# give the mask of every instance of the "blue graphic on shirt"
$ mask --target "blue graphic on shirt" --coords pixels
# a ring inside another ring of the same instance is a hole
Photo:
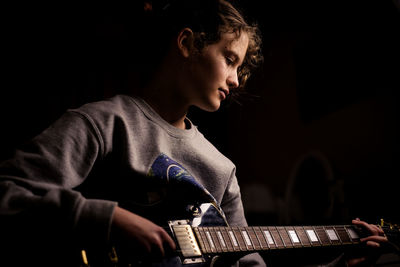
[[[216,203],[215,198],[210,194],[208,190],[199,183],[196,180],[184,167],[166,155],[162,153],[156,159],[153,163],[149,172],[148,175],[160,179],[163,183],[171,185],[177,185],[181,188],[187,188],[191,192],[195,192],[201,199],[212,203]]]
[[[163,203],[159,215],[167,214],[167,220],[176,215],[192,216],[192,222],[202,226],[226,225],[226,218],[224,212],[218,204],[216,200],[204,186],[199,183],[183,166],[162,153],[154,161],[148,173],[149,178],[155,179],[156,183],[163,185],[157,189],[147,193],[148,203]],[[193,207],[198,207],[200,212],[191,213]],[[187,220],[189,217],[185,217]]]

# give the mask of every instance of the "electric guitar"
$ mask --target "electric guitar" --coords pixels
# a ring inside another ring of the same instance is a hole
[[[216,265],[228,266],[244,255],[254,252],[258,252],[270,254],[277,251],[296,250],[309,250],[314,248],[347,247],[360,245],[360,238],[364,235],[362,230],[353,225],[329,226],[274,226],[252,227],[230,227],[226,219],[224,213],[214,197],[180,164],[164,154],[160,154],[154,162],[148,176],[143,180],[149,183],[149,191],[145,190],[148,202],[133,202],[127,198],[116,199],[120,206],[150,220],[159,225],[164,225],[175,241],[177,249],[175,254],[157,262],[152,259],[148,261],[140,257],[138,251],[131,251],[116,241],[107,254],[109,254],[108,260],[103,260],[101,256],[87,249],[82,250],[82,266],[175,266],[203,267]],[[399,246],[399,227],[389,228],[382,226],[388,238],[396,241]]]
[[[219,257],[222,261],[225,256],[238,258],[251,252],[269,253],[285,250],[325,248],[349,248],[361,245],[360,239],[364,236],[363,230],[354,225],[306,226],[269,226],[231,227],[227,224],[224,216],[219,207],[212,203],[205,203],[197,205],[188,205],[183,209],[186,219],[176,219],[168,221],[168,228],[177,245],[176,255],[164,259],[160,262],[149,262],[138,260],[134,263],[119,255],[115,246],[110,251],[106,261],[101,259],[101,263],[91,264],[91,255],[87,250],[82,250],[82,266],[144,266],[212,266]],[[400,228],[396,225],[390,225],[382,222],[380,226],[395,249],[399,252]],[[93,256],[97,262],[99,261],[99,256]]]

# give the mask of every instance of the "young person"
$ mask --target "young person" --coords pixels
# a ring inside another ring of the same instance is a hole
[[[193,198],[212,202],[220,206],[228,224],[232,226],[247,226],[234,164],[209,143],[187,117],[189,107],[196,106],[205,111],[217,111],[224,100],[234,91],[244,86],[252,68],[257,66],[262,60],[260,37],[256,26],[246,23],[241,14],[229,3],[223,0],[192,0],[187,1],[172,1],[152,10],[156,16],[151,20],[159,26],[156,32],[149,32],[160,36],[154,43],[165,50],[153,51],[155,60],[145,70],[151,74],[143,79],[143,87],[133,95],[117,95],[109,99],[84,105],[67,111],[54,123],[29,143],[17,150],[14,157],[0,165],[1,223],[4,251],[11,253],[10,266],[19,266],[23,263],[40,263],[42,267],[47,264],[54,266],[71,265],[75,258],[69,256],[71,242],[84,248],[93,246],[102,249],[118,239],[132,254],[150,258],[162,259],[177,248],[173,240],[160,224],[165,218],[163,201],[177,199],[176,203]],[[354,221],[370,230],[371,236],[365,241],[373,247],[386,240],[381,235],[381,230],[364,222]],[[237,261],[242,266],[265,266],[260,254],[250,254]]]

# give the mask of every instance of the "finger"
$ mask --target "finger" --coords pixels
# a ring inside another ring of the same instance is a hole
[[[353,224],[361,226],[368,230],[371,233],[375,235],[379,235],[380,231],[381,232],[377,226],[370,224],[366,223],[368,222],[357,220],[352,220],[352,222]]]
[[[378,227],[378,232],[379,230],[380,235],[385,235],[385,232],[383,231],[384,230]]]
[[[161,257],[164,258],[165,256],[165,252],[163,244],[161,241],[161,239],[159,245],[158,243],[158,247]]]
[[[366,261],[366,258],[364,257],[360,257],[362,258],[349,259],[347,263],[348,266],[357,266],[362,263]]]
[[[373,248],[379,248],[381,246],[380,243],[379,243],[372,241],[368,241],[367,240],[366,245]]]
[[[157,233],[155,233],[155,234],[151,240],[151,249],[149,254],[148,255],[149,257],[158,258],[156,259],[163,258],[165,255],[165,251],[163,245],[162,236]]]
[[[379,243],[383,243],[388,241],[389,240],[385,237],[383,236],[379,236],[375,235],[374,236],[370,236],[363,238],[360,239],[361,242],[366,242],[371,241]]]
[[[367,227],[368,227],[368,223],[367,223],[364,221],[362,221],[358,218],[354,219],[356,220],[352,220],[352,223],[357,225],[361,225]]]
[[[163,237],[164,242],[166,242],[169,248],[173,250],[176,250],[176,245],[174,241],[171,237],[167,232],[163,230],[161,233],[162,235],[162,239]]]
[[[385,235],[385,234],[381,227],[374,225],[374,227],[375,227],[377,232],[378,232],[379,235]]]
[[[151,251],[151,245],[148,243],[142,243],[141,247],[140,245],[139,247],[140,247],[144,250],[145,254],[149,254]],[[138,245],[137,243],[136,246]]]
[[[371,224],[368,225],[373,229],[373,231],[379,234],[384,234],[383,230],[377,225]]]

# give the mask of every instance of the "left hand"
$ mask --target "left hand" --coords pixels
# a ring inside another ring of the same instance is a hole
[[[367,230],[371,234],[368,236],[360,239],[361,242],[366,244],[367,247],[374,248],[380,248],[382,244],[388,242],[387,236],[384,236],[384,231],[376,225],[370,224],[357,218],[358,219],[352,220],[352,224],[360,226]],[[363,266],[369,266],[373,264],[377,259],[376,254],[370,252],[368,256],[349,259],[347,262],[348,266],[357,266],[363,264]]]

